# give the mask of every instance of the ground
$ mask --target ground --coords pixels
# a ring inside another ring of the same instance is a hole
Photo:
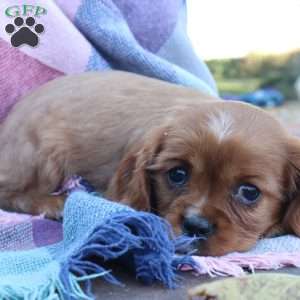
[[[196,277],[191,274],[186,274],[182,275],[181,287],[173,290],[166,289],[159,285],[149,286],[145,286],[138,282],[124,271],[120,270],[118,273],[118,278],[125,283],[125,287],[114,286],[105,283],[99,279],[94,282],[93,286],[96,299],[115,300],[128,300],[126,299],[135,300],[180,300],[187,299],[187,290],[192,287],[209,280],[215,280],[217,279],[212,279],[207,276]],[[268,109],[269,112],[277,117],[289,126],[300,125],[300,101],[287,101],[283,106],[276,108]],[[275,272],[281,272],[300,275],[300,269],[294,268],[285,268],[280,270],[274,271]]]
[[[288,125],[289,126],[299,125],[300,128],[300,100],[289,100],[291,101],[286,101],[282,106],[274,108],[268,109],[266,110],[268,111],[273,115],[280,119],[283,123]]]
[[[218,280],[215,278],[209,278],[208,276],[204,276],[196,277],[191,274],[186,274],[182,275],[181,286],[176,289],[166,289],[159,285],[149,286],[144,286],[137,282],[133,278],[121,273],[119,279],[120,277],[125,284],[125,287],[114,286],[105,283],[99,279],[95,281],[94,288],[94,292],[96,296],[96,299],[115,300],[187,300],[188,298],[187,290],[202,283],[213,280]],[[294,268],[286,268],[281,270],[273,271],[279,273],[284,273],[300,275],[300,269]],[[234,300],[243,300],[241,299],[231,299]]]

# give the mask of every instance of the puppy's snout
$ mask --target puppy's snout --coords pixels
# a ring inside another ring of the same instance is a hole
[[[205,218],[201,216],[195,215],[191,215],[193,216],[186,217],[183,222],[182,226],[183,228],[183,232],[190,236],[195,237],[193,236],[200,237],[207,237],[213,233],[214,226]]]

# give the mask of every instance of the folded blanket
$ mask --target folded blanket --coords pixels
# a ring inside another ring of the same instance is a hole
[[[41,217],[33,217],[0,211],[0,299],[7,299],[61,299],[92,299],[90,279],[101,277],[112,283],[119,283],[112,273],[105,268],[105,262],[123,258],[126,263],[126,267],[135,271],[135,276],[142,281],[149,283],[158,280],[170,288],[176,285],[175,265],[179,261],[175,256],[176,243],[180,248],[185,241],[172,239],[172,233],[168,224],[158,217],[149,213],[137,212],[128,207],[82,191],[75,191],[70,194],[65,205],[63,227],[57,222],[46,220]]]
[[[202,90],[213,95],[217,94],[214,79],[206,66],[195,54],[186,33],[186,8],[184,0],[140,0],[78,0],[72,1],[56,0],[30,1],[30,5],[24,6],[24,0],[0,0],[0,17],[0,122],[5,117],[13,106],[21,97],[40,85],[63,74],[71,74],[94,70],[119,69],[137,73]],[[33,42],[39,42],[36,46],[32,47],[26,43],[28,34],[31,38],[33,33]],[[17,48],[12,47],[16,38],[24,43]],[[25,41],[20,38],[18,31],[26,29]],[[25,25],[29,17],[33,17],[32,26]],[[24,24],[19,26],[18,21]],[[40,25],[37,32],[35,28]],[[16,21],[16,17],[22,18]]]
[[[77,0],[71,1],[57,0],[31,1],[28,9],[24,13],[24,0],[1,0],[0,5],[1,16],[0,21],[0,95],[0,122],[4,119],[15,103],[23,96],[40,85],[63,74],[72,74],[92,70],[121,69],[196,88],[213,95],[217,94],[215,83],[205,64],[195,56],[185,30],[186,13],[184,0],[101,0]],[[94,211],[88,212],[85,219],[85,207],[78,198],[91,197],[84,194],[75,197],[72,193],[68,202],[66,216],[63,231],[59,224],[42,218],[2,213],[0,219],[0,294],[15,299],[36,295],[41,298],[59,293],[63,295],[67,291],[79,298],[82,293],[78,285],[79,280],[88,278],[101,275],[110,280],[115,280],[111,275],[97,265],[86,262],[84,253],[90,253],[89,242],[94,243],[93,237],[98,240],[97,230],[89,236],[81,235],[96,227]],[[260,242],[253,252],[242,254],[232,254],[221,258],[195,257],[197,264],[197,272],[215,275],[242,275],[242,267],[271,269],[289,265],[299,266],[299,239],[287,236]],[[26,23],[28,17],[33,16],[35,24],[29,28],[38,38],[38,44],[35,48],[25,44],[15,49],[11,44],[14,34],[24,26],[15,24],[17,15]],[[156,269],[164,265],[148,265],[147,273],[153,279],[158,278],[168,285],[174,285],[174,274],[170,266],[170,256],[174,251],[174,245],[169,243],[166,273]],[[143,238],[133,237],[132,242],[124,248],[140,247]],[[146,280],[142,269],[136,268],[138,276]],[[40,33],[36,32],[35,25],[43,25],[44,31]],[[12,24],[14,31],[10,33],[3,29]],[[92,197],[91,203],[106,203],[103,198],[100,202]],[[83,271],[89,274],[80,279]],[[150,239],[151,243],[160,243],[155,239]],[[166,252],[157,251],[159,257]],[[75,212],[75,207],[84,211]],[[68,237],[68,243],[61,239]],[[73,226],[77,221],[80,227]],[[34,266],[30,263],[34,257]],[[78,260],[78,255],[84,262]],[[273,244],[277,247],[268,247]],[[72,202],[74,196],[77,200]],[[70,236],[74,237],[74,243]]]

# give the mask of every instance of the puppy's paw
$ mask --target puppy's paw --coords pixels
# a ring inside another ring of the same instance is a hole
[[[63,217],[63,212],[64,204],[65,200],[63,196],[50,196],[42,203],[44,204],[39,207],[39,214],[47,218],[55,220],[61,220]]]

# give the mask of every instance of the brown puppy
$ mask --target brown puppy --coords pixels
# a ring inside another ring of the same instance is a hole
[[[65,179],[75,174],[82,176],[109,198],[122,201],[138,209],[152,211],[168,219],[178,233],[183,231],[192,235],[205,234],[209,237],[199,248],[202,254],[218,255],[237,250],[241,251],[249,248],[262,236],[284,230],[300,234],[300,202],[297,185],[300,165],[300,143],[286,132],[277,121],[263,111],[246,104],[219,101],[196,91],[137,75],[121,72],[89,73],[57,79],[42,87],[16,105],[0,130],[0,208],[37,214],[44,213],[53,218],[58,218],[61,214],[64,198],[48,195],[57,189]]]

